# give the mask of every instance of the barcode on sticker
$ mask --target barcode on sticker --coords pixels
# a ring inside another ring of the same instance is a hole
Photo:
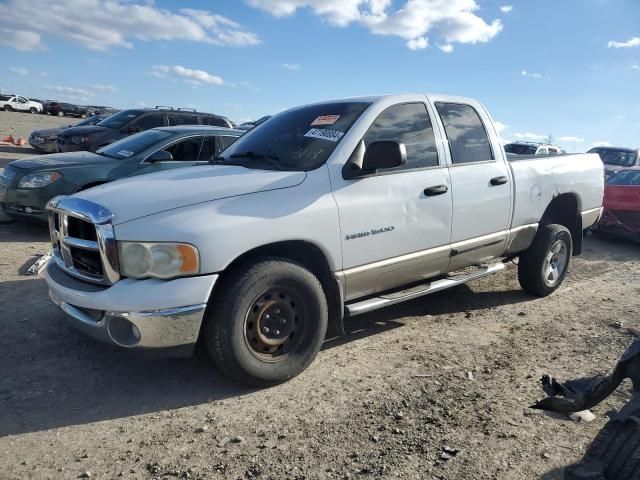
[[[328,140],[334,142],[338,142],[344,134],[344,132],[328,129],[321,129],[313,128],[308,131],[304,136],[310,138],[314,138]]]

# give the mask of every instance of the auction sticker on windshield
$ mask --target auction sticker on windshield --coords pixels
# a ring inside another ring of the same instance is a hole
[[[311,124],[311,126],[330,125],[334,124],[340,117],[340,115],[321,115],[323,116],[318,116]]]
[[[134,152],[133,152],[126,150],[122,150],[118,152],[117,151],[117,155],[123,156],[124,157],[128,157],[132,156]]]
[[[310,138],[314,138],[326,140],[336,142],[341,139],[344,134],[344,132],[328,129],[323,129],[313,128],[308,131],[304,136]]]

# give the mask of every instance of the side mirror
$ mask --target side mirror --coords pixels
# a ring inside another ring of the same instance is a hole
[[[146,161],[149,163],[155,163],[160,162],[173,161],[173,157],[171,153],[165,150],[160,150],[155,152],[148,157]]]
[[[342,172],[344,179],[351,179],[374,173],[380,169],[391,169],[406,164],[406,149],[403,143],[392,141],[375,141],[366,148],[362,139],[345,165]]]

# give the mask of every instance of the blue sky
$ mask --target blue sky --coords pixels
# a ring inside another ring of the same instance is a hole
[[[640,146],[640,2],[636,0],[169,0],[144,1],[126,0],[0,0],[0,16],[16,20],[0,29],[0,85],[3,92],[124,108],[156,104],[194,107],[223,114],[239,122],[303,103],[346,96],[382,93],[435,92],[477,97],[504,127],[504,140],[539,139],[550,134],[570,151],[584,151],[600,141],[623,146]]]

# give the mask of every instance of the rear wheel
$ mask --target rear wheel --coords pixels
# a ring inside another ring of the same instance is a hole
[[[518,275],[519,283],[526,292],[542,297],[552,294],[560,286],[566,275],[570,263],[572,252],[572,237],[567,228],[561,225],[552,224],[542,227],[537,233],[533,243],[527,251],[520,255],[518,267]]]
[[[307,368],[316,356],[324,340],[328,321],[328,310],[326,298],[319,280],[309,271],[299,264],[281,259],[272,258],[238,268],[228,274],[216,291],[207,311],[204,330],[204,339],[208,352],[221,372],[232,379],[251,385],[264,386],[274,385],[293,378]]]
[[[83,119],[87,118],[87,114],[85,113],[81,113],[80,116],[81,119]]]
[[[4,106],[4,110],[8,112],[12,112],[13,110],[12,106],[6,105]]]
[[[64,117],[65,113],[63,111],[59,111],[57,114],[57,116],[62,117]]]

